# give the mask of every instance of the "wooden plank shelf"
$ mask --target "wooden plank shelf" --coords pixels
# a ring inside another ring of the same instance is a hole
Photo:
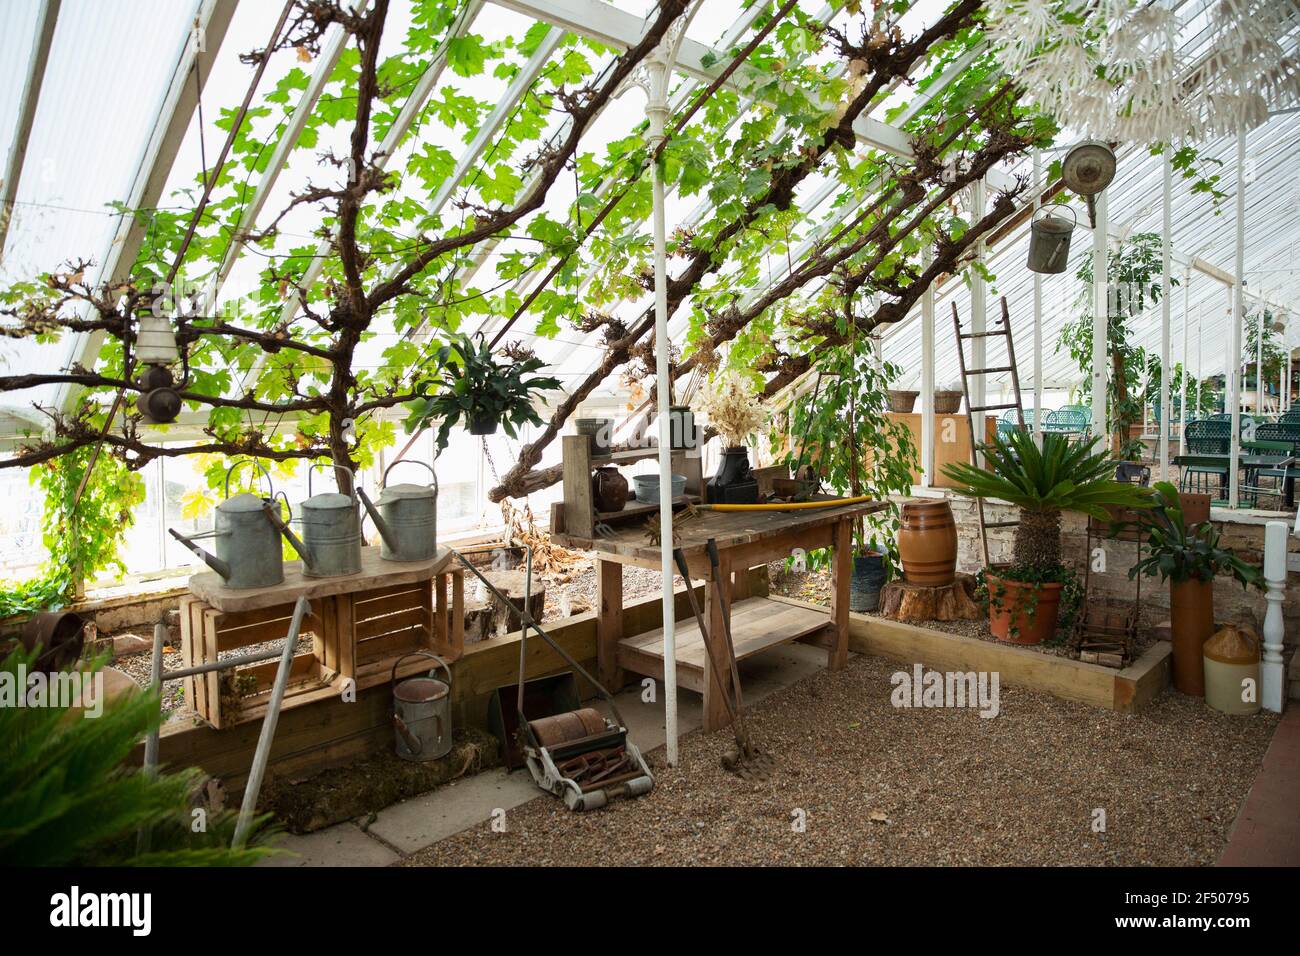
[[[731,629],[737,660],[743,660],[770,648],[802,639],[833,625],[828,611],[793,606],[761,596],[738,601],[731,607]],[[678,620],[675,631],[678,681],[681,686],[700,693],[704,693],[705,663],[708,654],[697,621]],[[659,628],[619,641],[616,655],[619,665],[637,673],[662,678],[664,663],[663,629]]]
[[[602,457],[591,456],[590,461],[591,467],[599,467],[612,464],[624,464],[658,457],[659,449],[657,445],[642,449],[628,449],[614,452]],[[674,455],[685,451],[685,449],[672,449]]]
[[[614,511],[596,512],[596,521],[602,521],[615,520],[647,516],[658,512],[660,507],[658,502],[646,504],[630,499],[621,511]],[[699,495],[682,495],[673,499],[673,505],[698,504],[703,500]]]

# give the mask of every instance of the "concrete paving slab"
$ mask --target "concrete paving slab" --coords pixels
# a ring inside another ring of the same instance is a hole
[[[503,767],[455,782],[381,810],[368,830],[404,853],[411,853],[490,818],[496,808],[507,810],[544,795],[523,768],[508,775]]]
[[[301,835],[287,834],[276,840],[274,844],[277,848],[288,851],[259,862],[258,866],[291,867],[324,866],[386,866],[399,859],[399,854],[368,836],[351,822],[345,822],[310,834]]]

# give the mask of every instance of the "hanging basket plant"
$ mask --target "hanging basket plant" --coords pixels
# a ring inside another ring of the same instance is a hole
[[[405,425],[408,433],[439,419],[436,439],[439,450],[446,449],[451,429],[461,421],[473,435],[492,435],[499,426],[512,438],[517,437],[517,428],[525,423],[541,425],[542,421],[534,406],[541,393],[560,389],[558,378],[535,375],[546,365],[530,351],[520,346],[512,346],[498,353],[506,360],[500,362],[481,333],[471,336],[452,332],[448,343],[435,352],[434,363],[442,370],[441,375],[426,381],[417,390],[421,396],[410,403]]]

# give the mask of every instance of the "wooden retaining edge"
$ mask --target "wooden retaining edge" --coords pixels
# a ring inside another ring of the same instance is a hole
[[[380,748],[393,746],[391,687],[386,683],[359,691],[351,703],[335,695],[282,711],[271,751],[270,768],[276,775],[305,776]],[[172,767],[198,767],[211,776],[221,778],[229,794],[242,789],[263,722],[256,720],[218,730],[203,724],[165,724],[160,735],[160,764]],[[495,689],[515,682],[519,656],[519,632],[468,645],[462,658],[451,664],[453,726],[486,728],[488,700]],[[590,673],[596,671],[596,613],[587,611],[546,627],[548,634]],[[526,644],[526,674],[530,679],[568,670],[565,660],[534,634]],[[662,598],[657,594],[625,605],[626,634],[631,635],[661,627]],[[679,621],[692,615],[684,586],[676,588],[676,614]],[[767,594],[766,567],[754,569],[750,593]],[[127,764],[137,766],[143,762],[142,743],[133,750]],[[579,691],[584,700],[595,692],[580,676]],[[703,601],[702,585],[697,585],[697,600]]]
[[[997,643],[858,613],[850,613],[850,649],[854,652],[919,663],[941,671],[996,671],[1006,683],[1121,712],[1136,712],[1157,696],[1171,681],[1171,644],[1163,641],[1156,642],[1128,667],[1118,670],[1002,643]],[[825,610],[825,606],[774,595],[771,599],[794,605]]]

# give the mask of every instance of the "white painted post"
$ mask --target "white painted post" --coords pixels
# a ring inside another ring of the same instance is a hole
[[[1236,164],[1237,170],[1235,214],[1236,221],[1235,278],[1233,289],[1233,301],[1230,325],[1228,365],[1229,369],[1228,390],[1229,411],[1231,415],[1229,478],[1229,507],[1236,508],[1239,502],[1240,486],[1238,467],[1240,452],[1241,357],[1241,333],[1244,314],[1245,195],[1245,154],[1246,138],[1244,127],[1237,132]]]
[[[661,549],[662,617],[664,641],[664,674],[666,758],[670,767],[678,764],[678,734],[672,495],[672,459],[667,289],[665,196],[658,158],[651,162],[654,271],[656,376],[658,423],[659,502],[662,537]],[[664,140],[668,111],[668,87],[679,47],[689,22],[699,7],[695,4],[672,25],[660,44],[647,60],[645,80],[637,79],[647,94],[647,142],[653,153]]]
[[[1263,401],[1264,385],[1262,374],[1263,343],[1266,332],[1265,316],[1266,308],[1266,299],[1261,295],[1258,303],[1256,357],[1256,389],[1255,412],[1257,417],[1263,414]]]
[[[1190,327],[1189,294],[1191,270],[1190,264],[1185,268],[1182,319],[1182,347],[1183,399],[1181,404],[1179,424],[1179,452],[1184,456],[1187,452],[1185,431],[1188,419],[1188,411],[1191,394],[1191,380],[1189,364],[1189,333]]]
[[[1093,232],[1093,308],[1094,314],[1092,364],[1092,435],[1101,439],[1099,451],[1105,451],[1109,445],[1107,386],[1109,353],[1107,345],[1108,331],[1108,249],[1107,245],[1108,215],[1108,192],[1104,190],[1095,199],[1096,225]]]
[[[934,483],[934,470],[935,414],[934,410],[935,372],[935,294],[932,282],[922,295],[922,375],[921,379],[922,405],[921,440],[922,487],[931,487]],[[922,252],[922,262],[923,270],[929,267],[933,256],[931,248],[927,245]]]
[[[1033,278],[1033,332],[1034,354],[1034,404],[1032,420],[1032,427],[1036,444],[1041,448],[1042,442],[1043,370],[1042,314],[1042,275],[1034,271]],[[1043,187],[1041,153],[1036,148],[1033,152],[1034,215],[1040,207]]]
[[[1285,679],[1282,654],[1284,637],[1284,624],[1282,611],[1287,578],[1287,551],[1288,525],[1282,521],[1268,521],[1265,531],[1264,567],[1267,606],[1263,628],[1263,639],[1261,663],[1260,703],[1265,710],[1282,713],[1285,702]]]
[[[1164,152],[1162,215],[1162,318],[1160,353],[1161,368],[1160,372],[1159,457],[1159,472],[1162,482],[1169,479],[1169,432],[1172,422],[1169,381],[1171,358],[1171,282],[1172,254],[1171,241],[1172,173],[1171,146],[1167,146]]]
[[[1287,372],[1286,383],[1282,387],[1282,411],[1291,411],[1291,346],[1287,345]]]

